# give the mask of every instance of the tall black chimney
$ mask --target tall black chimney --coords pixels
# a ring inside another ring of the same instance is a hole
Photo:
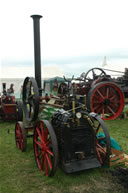
[[[39,94],[40,96],[42,95],[41,84],[41,59],[40,44],[40,18],[42,18],[42,16],[40,15],[33,15],[31,16],[33,19],[34,35],[34,52],[35,68],[35,79],[36,79],[39,90]]]

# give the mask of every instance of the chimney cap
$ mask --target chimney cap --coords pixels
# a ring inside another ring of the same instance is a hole
[[[39,19],[43,17],[44,16],[38,15],[31,15],[30,17],[34,18],[32,19],[38,18],[39,18]]]

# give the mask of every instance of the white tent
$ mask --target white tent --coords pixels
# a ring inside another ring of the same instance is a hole
[[[6,68],[2,68],[2,73],[0,79],[0,94],[2,91],[2,83],[6,83],[6,89],[8,89],[9,88],[11,83],[15,84],[14,85],[14,91],[16,98],[18,98],[20,97],[21,87],[23,84],[23,80],[24,82],[25,77],[29,76],[30,77],[34,77],[34,72],[33,74],[34,69],[32,72],[32,67],[23,68],[23,67],[18,68],[16,67],[8,67],[8,69]],[[55,66],[50,66],[48,67],[43,67],[42,70],[42,88],[43,86],[43,80],[45,79],[52,78],[57,76],[59,77],[63,77],[63,75],[62,70]],[[11,73],[6,73],[9,72]]]
[[[112,60],[108,60],[108,62],[106,57],[105,55],[104,60],[102,66],[102,67],[105,71],[105,72],[113,77],[115,77],[115,78],[123,75],[125,71],[126,68],[128,68],[128,61],[124,59]]]

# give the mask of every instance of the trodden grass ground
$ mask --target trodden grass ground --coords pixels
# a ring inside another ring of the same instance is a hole
[[[16,148],[14,132],[15,128],[15,123],[2,123],[1,121],[0,126],[0,193],[108,193],[112,192],[113,193],[126,193],[127,191],[121,185],[117,183],[116,179],[108,172],[109,168],[98,168],[72,174],[65,174],[62,170],[58,168],[54,177],[46,177],[40,172],[36,166],[34,158],[33,147],[33,143],[32,138],[29,138],[28,141],[27,151],[22,153]],[[120,144],[123,151],[128,154],[128,119],[120,119],[122,120],[105,121],[106,124],[109,130],[111,136]]]

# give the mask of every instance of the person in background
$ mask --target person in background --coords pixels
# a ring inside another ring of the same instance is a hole
[[[11,84],[9,89],[7,89],[7,92],[10,96],[10,94],[14,94],[14,87],[13,89],[14,85],[15,84]]]
[[[15,84],[11,84],[10,87],[10,93],[14,93],[14,87],[13,89],[14,85]]]

